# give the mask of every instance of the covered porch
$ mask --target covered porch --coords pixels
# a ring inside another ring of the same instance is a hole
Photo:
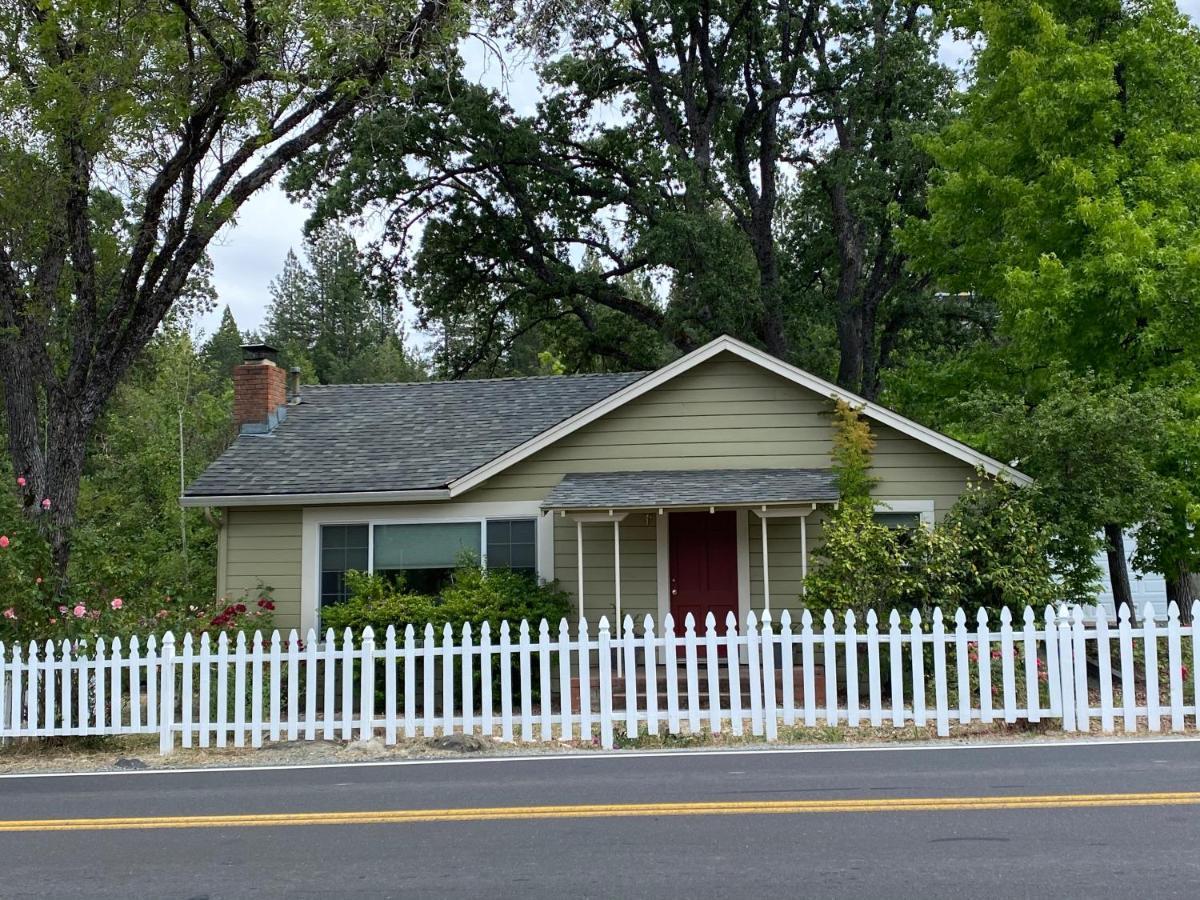
[[[827,469],[759,469],[680,470],[568,473],[540,504],[545,516],[552,517],[556,577],[574,596],[578,616],[594,624],[604,615],[614,622],[613,632],[620,635],[625,615],[640,623],[648,614],[660,625],[669,612],[681,634],[687,614],[693,615],[699,632],[710,612],[723,629],[730,613],[742,624],[752,610],[758,616],[769,610],[776,618],[784,607],[797,608],[808,566],[811,544],[824,512],[839,502],[832,472]]]

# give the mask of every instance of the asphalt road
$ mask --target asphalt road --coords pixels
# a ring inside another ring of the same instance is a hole
[[[0,897],[721,897],[1193,897],[1200,893],[1200,741],[1140,742],[1123,744],[841,752],[767,752],[588,757],[271,770],[0,778]]]

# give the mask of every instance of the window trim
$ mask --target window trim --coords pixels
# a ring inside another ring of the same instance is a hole
[[[931,499],[894,499],[890,500],[876,500],[873,509],[874,513],[916,513],[920,515],[920,522],[926,529],[932,529],[935,522],[935,502]]]
[[[553,520],[540,509],[539,500],[519,502],[487,502],[413,505],[409,508],[383,507],[305,507],[302,518],[301,631],[320,628],[321,530],[324,525],[366,525],[368,529],[368,566],[374,571],[374,526],[392,524],[427,524],[478,523],[480,527],[482,565],[487,568],[487,520],[492,519],[532,519],[535,523],[535,572],[539,579],[550,582],[554,577]]]

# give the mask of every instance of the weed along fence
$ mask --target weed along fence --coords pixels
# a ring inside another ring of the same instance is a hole
[[[639,630],[628,617],[619,637],[602,618],[594,635],[584,621],[574,631],[566,623],[453,629],[334,635],[229,635],[100,642],[85,653],[65,642],[0,648],[0,739],[74,735],[158,734],[163,754],[177,746],[260,746],[265,740],[366,739],[381,733],[385,742],[455,733],[480,734],[506,741],[582,740],[612,747],[620,735],[721,732],[775,740],[796,726],[896,727],[931,726],[944,736],[954,724],[1045,721],[1067,730],[1181,730],[1197,713],[1195,627],[1181,624],[1173,604],[1165,624],[1155,623],[1149,610],[1138,628],[1124,618],[1114,626],[1079,607],[1025,613],[1015,622],[1007,609],[993,622],[982,612],[971,622],[961,611],[949,622],[936,610],[930,622],[892,612],[886,621],[810,617],[750,618],[741,630],[731,616],[721,629],[710,615],[701,632],[689,616],[679,633],[668,616],[659,631],[648,616]]]

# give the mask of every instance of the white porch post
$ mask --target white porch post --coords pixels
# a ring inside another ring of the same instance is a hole
[[[584,556],[582,534],[582,520],[576,519],[577,545],[577,586],[578,618],[581,622],[584,616]]]
[[[770,607],[769,571],[768,558],[768,540],[767,517],[760,517],[762,550],[763,582],[764,612],[770,612]]]
[[[800,534],[801,540],[801,575],[802,579],[801,588],[802,597],[806,592],[806,588],[805,581],[807,574],[807,516],[801,516],[801,530]]]
[[[615,602],[616,634],[619,641],[622,635],[621,571],[620,566],[620,519],[614,519],[613,523],[614,533],[614,588]],[[617,657],[617,671],[618,677],[623,677],[623,652],[618,652]]]

